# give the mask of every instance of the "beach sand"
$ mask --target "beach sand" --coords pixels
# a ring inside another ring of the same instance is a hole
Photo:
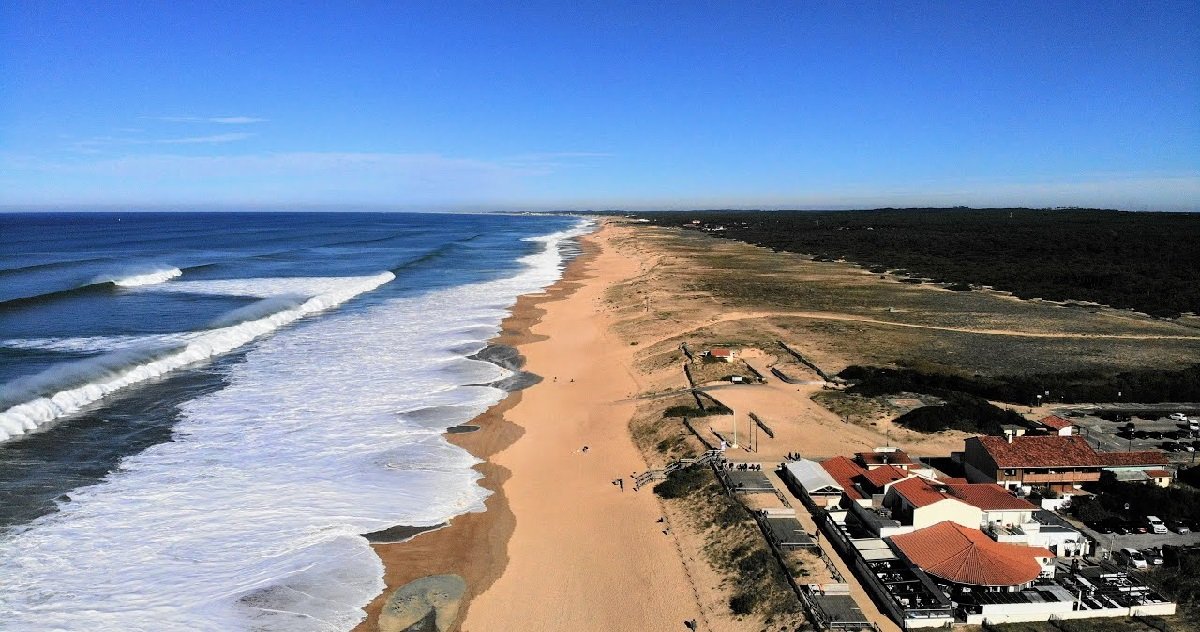
[[[606,243],[612,231],[604,229],[588,239],[598,250],[572,272],[587,280],[561,301],[545,304],[546,313],[530,330],[539,340],[518,347],[527,359],[527,369],[544,377],[544,382],[525,391],[505,417],[526,431],[519,441],[494,455],[495,466],[512,471],[503,488],[516,520],[508,545],[509,561],[500,577],[471,603],[462,630],[683,630],[683,621],[695,617],[698,609],[673,539],[662,533],[660,504],[648,490],[633,492],[629,475],[647,469],[627,430],[635,405],[628,399],[642,389],[632,368],[634,348],[612,336],[603,306],[606,289],[641,272],[639,260],[622,257]],[[624,476],[624,490],[611,482]]]
[[[479,431],[448,435],[448,439],[486,461],[475,467],[484,475],[481,484],[495,493],[486,502],[487,511],[455,517],[450,525],[402,543],[372,545],[384,562],[386,590],[367,607],[367,619],[355,629],[364,632],[378,630],[379,611],[392,591],[422,576],[454,573],[466,579],[467,597],[461,630],[561,630],[566,629],[679,630],[698,610],[674,540],[661,532],[661,505],[649,491],[633,492],[629,475],[647,468],[626,429],[635,404],[628,398],[642,389],[632,370],[634,349],[611,337],[603,306],[606,289],[641,272],[638,261],[622,257],[606,244],[611,232],[606,227],[583,240],[583,254],[570,263],[563,279],[543,294],[521,297],[494,343],[516,347],[527,360],[525,369],[544,378],[540,383],[506,398],[472,423]],[[624,488],[612,483],[624,476]]]

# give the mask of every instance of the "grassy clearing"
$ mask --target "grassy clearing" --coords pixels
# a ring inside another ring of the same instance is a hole
[[[858,425],[873,425],[882,417],[893,417],[901,413],[901,409],[891,404],[888,397],[867,397],[838,390],[824,390],[814,394],[810,399],[851,423]]]
[[[647,228],[638,235],[670,253],[670,259],[657,268],[655,277],[640,281],[642,291],[655,286],[660,292],[719,307],[724,310],[830,312],[899,323],[929,326],[1047,333],[1169,335],[1196,335],[1196,329],[1183,323],[1143,317],[1126,311],[1071,308],[1038,301],[1023,301],[990,292],[957,292],[932,289],[885,280],[847,263],[819,263],[797,256],[683,231]],[[925,363],[974,374],[995,375],[1148,368],[1183,368],[1200,356],[1200,340],[1129,340],[1090,338],[1036,338],[905,328],[873,323],[773,317],[766,322],[736,323],[728,329],[716,325],[704,328],[717,335],[710,342],[724,342],[722,336],[759,338],[759,348],[768,348],[781,331],[806,354],[832,373],[851,364],[898,366]],[[704,344],[688,336],[689,344]]]

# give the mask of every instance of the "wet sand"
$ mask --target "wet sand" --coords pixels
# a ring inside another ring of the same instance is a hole
[[[446,439],[485,461],[474,467],[483,475],[480,484],[494,493],[485,501],[486,512],[464,514],[453,518],[448,526],[423,533],[406,541],[373,543],[372,547],[383,561],[385,590],[366,607],[367,618],[355,628],[355,632],[373,632],[378,629],[378,614],[388,598],[396,589],[422,577],[441,574],[455,574],[465,578],[468,587],[464,611],[472,596],[486,590],[501,573],[508,561],[506,544],[514,529],[515,520],[502,487],[510,475],[509,470],[490,462],[491,457],[520,438],[524,431],[506,418],[506,414],[522,400],[523,392],[516,390],[480,416],[458,428],[477,428],[477,430],[447,432]],[[519,368],[512,354],[502,349],[518,349],[522,346],[545,338],[529,330],[544,314],[543,304],[561,300],[577,288],[581,269],[596,252],[585,241],[582,254],[569,263],[562,279],[542,294],[520,297],[507,318],[502,322],[500,335],[491,341],[488,349],[477,354],[481,360],[493,361],[507,368]],[[518,373],[516,378],[537,383],[523,373]],[[510,388],[528,385],[506,384]],[[412,527],[395,527],[403,531]]]

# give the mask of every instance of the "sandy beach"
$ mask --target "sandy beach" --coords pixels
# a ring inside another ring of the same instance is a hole
[[[481,427],[477,432],[448,435],[448,439],[486,461],[476,467],[485,476],[480,483],[495,493],[487,500],[487,512],[458,516],[448,527],[423,534],[406,543],[373,545],[385,565],[385,592],[367,608],[368,617],[356,630],[377,630],[379,611],[393,590],[424,575],[454,573],[466,579],[468,600],[460,630],[555,630],[581,628],[636,630],[683,630],[683,622],[698,612],[674,541],[662,532],[660,503],[648,490],[633,492],[628,476],[647,467],[629,436],[627,425],[635,405],[628,399],[641,388],[631,367],[634,348],[611,337],[610,324],[601,307],[606,289],[639,273],[639,261],[621,257],[607,243],[612,230],[604,228],[583,240],[584,253],[569,264],[563,279],[543,294],[521,297],[494,343],[515,346],[526,359],[525,369],[543,377],[543,382],[510,396],[471,423]],[[612,483],[625,476],[625,487]]]

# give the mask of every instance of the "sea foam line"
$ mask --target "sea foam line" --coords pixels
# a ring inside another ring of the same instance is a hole
[[[183,275],[182,271],[177,268],[170,268],[168,269],[160,270],[113,279],[112,283],[117,286],[124,287],[135,287],[158,284]]]
[[[12,407],[0,413],[0,443],[24,434],[72,413],[116,391],[202,360],[231,351],[255,339],[301,318],[336,306],[358,295],[372,290],[394,279],[395,275],[389,271],[374,276],[361,278],[357,281],[314,297],[296,307],[280,311],[263,318],[205,332],[190,340],[183,349],[135,366],[102,380],[58,392],[48,397],[41,397]]]

